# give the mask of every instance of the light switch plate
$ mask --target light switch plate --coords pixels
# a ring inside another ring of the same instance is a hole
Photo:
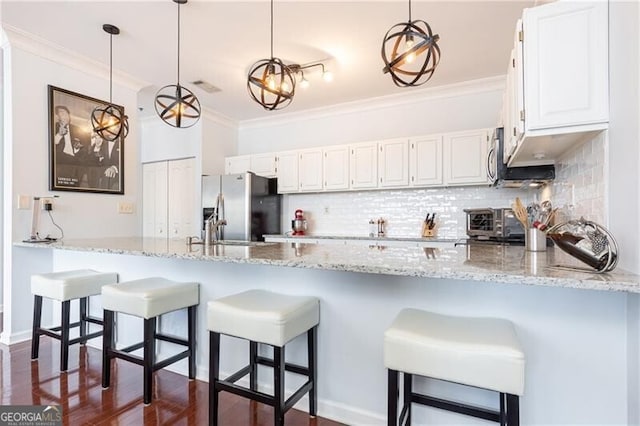
[[[133,214],[134,212],[134,204],[130,202],[119,202],[118,205],[118,213],[121,214]]]
[[[27,195],[18,195],[18,209],[23,210],[27,210],[31,208],[31,197]]]

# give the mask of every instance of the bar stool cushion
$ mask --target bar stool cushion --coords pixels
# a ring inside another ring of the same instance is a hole
[[[319,323],[319,301],[316,297],[285,295],[263,290],[251,290],[208,302],[208,330],[249,340],[281,347],[293,338],[306,332]]]
[[[491,318],[476,318],[447,316],[414,309],[403,309],[385,333],[384,340],[384,362],[386,367],[390,369],[516,395],[523,395],[525,356],[519,345],[513,324],[506,320]]]
[[[103,286],[109,284],[117,283],[118,279],[117,273],[101,272],[87,269],[85,270],[74,270],[32,275],[31,278],[31,290],[32,294],[61,301],[66,301],[100,294]]]
[[[147,319],[156,317],[162,314],[199,304],[199,284],[194,282],[175,282],[164,278],[155,277],[125,282],[115,285],[107,285],[102,288],[102,301],[103,309],[127,314]]]

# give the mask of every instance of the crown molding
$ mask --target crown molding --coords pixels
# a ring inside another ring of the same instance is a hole
[[[207,108],[202,107],[202,111],[201,118],[212,121],[222,126],[230,128],[234,130],[238,128],[238,122],[220,113]],[[155,112],[154,114],[143,115],[145,116],[139,116],[139,121],[143,123],[149,123],[162,122],[162,121]]]
[[[265,117],[240,121],[239,128],[244,129],[258,128],[275,126],[307,120],[324,118],[334,116],[397,107],[425,101],[469,95],[504,90],[507,77],[503,75],[490,77],[457,83],[390,95],[370,98],[297,112],[282,115],[276,118]]]
[[[109,78],[109,66],[68,49],[38,36],[7,24],[3,23],[2,26],[5,35],[2,41],[2,48],[16,48],[27,52],[59,64],[108,80]],[[137,91],[151,84],[136,78],[128,74],[113,70],[113,82],[129,89]]]
[[[202,106],[202,117],[214,122],[222,126],[235,129],[238,129],[239,125],[238,121],[232,118],[214,110]]]

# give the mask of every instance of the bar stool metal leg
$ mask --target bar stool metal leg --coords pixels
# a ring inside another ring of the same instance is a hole
[[[516,395],[508,394],[506,395],[507,411],[507,426],[519,426],[519,397]]]
[[[188,377],[192,380],[195,379],[196,373],[196,332],[197,310],[195,305],[188,308],[188,343],[189,355],[188,359],[189,367]]]
[[[79,330],[79,334],[82,338],[87,335],[87,302],[88,298],[84,297],[79,299],[80,308],[79,311],[79,323],[80,321]],[[87,340],[86,338],[79,341],[80,344],[86,344]]]
[[[209,362],[210,366],[209,375],[209,426],[218,426],[218,405],[219,393],[216,388],[216,384],[219,378],[219,366],[220,344],[220,333],[210,332],[210,357]]]
[[[31,359],[34,360],[38,358],[39,354],[39,347],[40,335],[39,330],[41,327],[42,298],[42,296],[35,295],[34,298],[33,319],[32,330],[31,355]]]
[[[62,302],[62,309],[61,338],[60,368],[60,372],[67,371],[68,367],[69,336],[70,326],[70,300]]]
[[[403,373],[403,386],[404,390],[403,395],[403,407],[400,418],[401,419],[400,423],[402,424],[411,425],[411,409],[412,381],[413,375],[408,373]]]
[[[506,416],[506,394],[501,392],[499,396],[500,398],[500,402],[499,407],[500,411],[499,418],[500,422],[500,426],[506,426],[507,417]]]
[[[312,383],[311,389],[309,391],[309,415],[315,417],[317,412],[317,367],[317,326],[310,329],[307,333],[308,364],[309,374],[309,379]]]
[[[398,390],[399,392],[398,384],[398,380],[399,372],[395,370],[388,369],[388,412],[387,416],[388,420],[388,426],[397,426],[398,414]]]
[[[253,391],[257,391],[258,388],[257,383],[257,361],[258,343],[254,341],[250,341],[249,353],[250,377],[250,389]]]
[[[284,426],[284,386],[285,364],[285,352],[283,347],[274,346],[274,426]]]
[[[155,343],[156,321],[157,316],[149,319],[144,319],[144,336],[143,357],[144,361],[143,370],[144,368],[143,377],[143,400],[145,405],[150,404],[152,399],[152,391],[153,369],[155,362]]]
[[[103,344],[102,357],[103,359],[102,364],[103,368],[102,375],[102,388],[105,389],[109,388],[110,384],[111,360],[112,359],[111,350],[115,345],[114,334],[114,312],[109,310],[103,310]]]

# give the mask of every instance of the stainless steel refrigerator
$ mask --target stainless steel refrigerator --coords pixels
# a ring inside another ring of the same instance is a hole
[[[216,220],[226,220],[226,224],[220,227],[219,239],[253,241],[264,241],[263,234],[281,234],[281,196],[276,193],[277,189],[276,179],[271,179],[256,175],[250,172],[245,173],[202,177],[202,205],[201,230],[204,230],[204,222],[209,218]]]

